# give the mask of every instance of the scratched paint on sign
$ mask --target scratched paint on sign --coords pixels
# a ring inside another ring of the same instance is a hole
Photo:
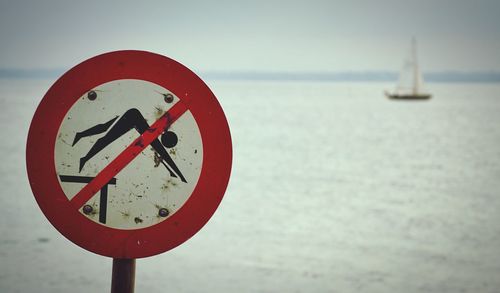
[[[94,88],[83,94],[67,113],[58,131],[55,148],[55,166],[63,192],[70,199],[115,158],[143,132],[180,100],[174,93],[156,84],[142,80],[124,79],[105,83]],[[152,226],[173,215],[187,200],[196,186],[201,170],[203,155],[202,141],[198,126],[189,109],[165,131],[157,140],[147,147],[106,185],[80,208],[80,212],[91,220],[113,228],[124,229],[137,229]]]

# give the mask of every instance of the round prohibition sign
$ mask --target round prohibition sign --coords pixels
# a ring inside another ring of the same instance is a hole
[[[161,253],[180,245],[200,230],[213,214],[221,201],[229,180],[232,158],[231,138],[227,121],[217,99],[201,79],[181,64],[164,56],[142,51],[118,51],[97,56],[83,62],[66,72],[48,91],[37,108],[30,127],[27,143],[27,170],[32,190],[41,209],[49,220],[64,236],[81,247],[98,254],[115,258],[141,258]]]

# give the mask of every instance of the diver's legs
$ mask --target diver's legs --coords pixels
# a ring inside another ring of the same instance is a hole
[[[72,146],[74,146],[81,138],[90,136],[102,133],[108,130],[108,129],[114,122],[119,116],[116,116],[116,117],[105,123],[99,124],[81,132],[77,132],[74,139]]]
[[[127,132],[137,124],[142,122],[147,124],[144,119],[140,113],[137,109],[131,109],[125,112],[116,123],[106,134],[106,135],[98,139],[86,155],[80,159],[80,167],[79,172],[80,172],[88,160],[89,160],[99,152],[107,146]]]

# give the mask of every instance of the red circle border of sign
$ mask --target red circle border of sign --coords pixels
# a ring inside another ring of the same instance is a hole
[[[197,75],[181,64],[165,56],[143,51],[126,50],[107,53],[88,59],[68,71],[53,84],[40,103],[31,122],[27,142],[27,170],[31,187],[38,204],[45,215],[55,228],[67,238],[83,248],[98,254],[115,258],[138,258],[152,256],[169,250],[183,243],[199,231],[212,216],[222,199],[230,178],[232,159],[232,143],[228,124],[222,109],[216,98],[209,88]],[[104,83],[119,79],[136,79],[148,81],[159,85],[173,92],[192,114],[199,127],[203,145],[203,161],[199,180],[191,196],[174,215],[155,225],[137,230],[123,230],[107,227],[89,220],[71,205],[58,182],[54,159],[54,150],[57,133],[66,114],[76,101],[88,91]]]

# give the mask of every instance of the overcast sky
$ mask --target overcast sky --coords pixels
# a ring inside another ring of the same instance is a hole
[[[0,0],[0,68],[58,68],[67,69],[88,58],[104,52],[125,49],[148,50],[168,56],[196,70],[320,71],[371,70],[399,70],[413,34],[418,38],[420,60],[424,71],[457,70],[500,70],[500,0],[424,0],[338,1],[334,0],[240,1],[193,1],[189,0],[171,1],[112,1]]]

